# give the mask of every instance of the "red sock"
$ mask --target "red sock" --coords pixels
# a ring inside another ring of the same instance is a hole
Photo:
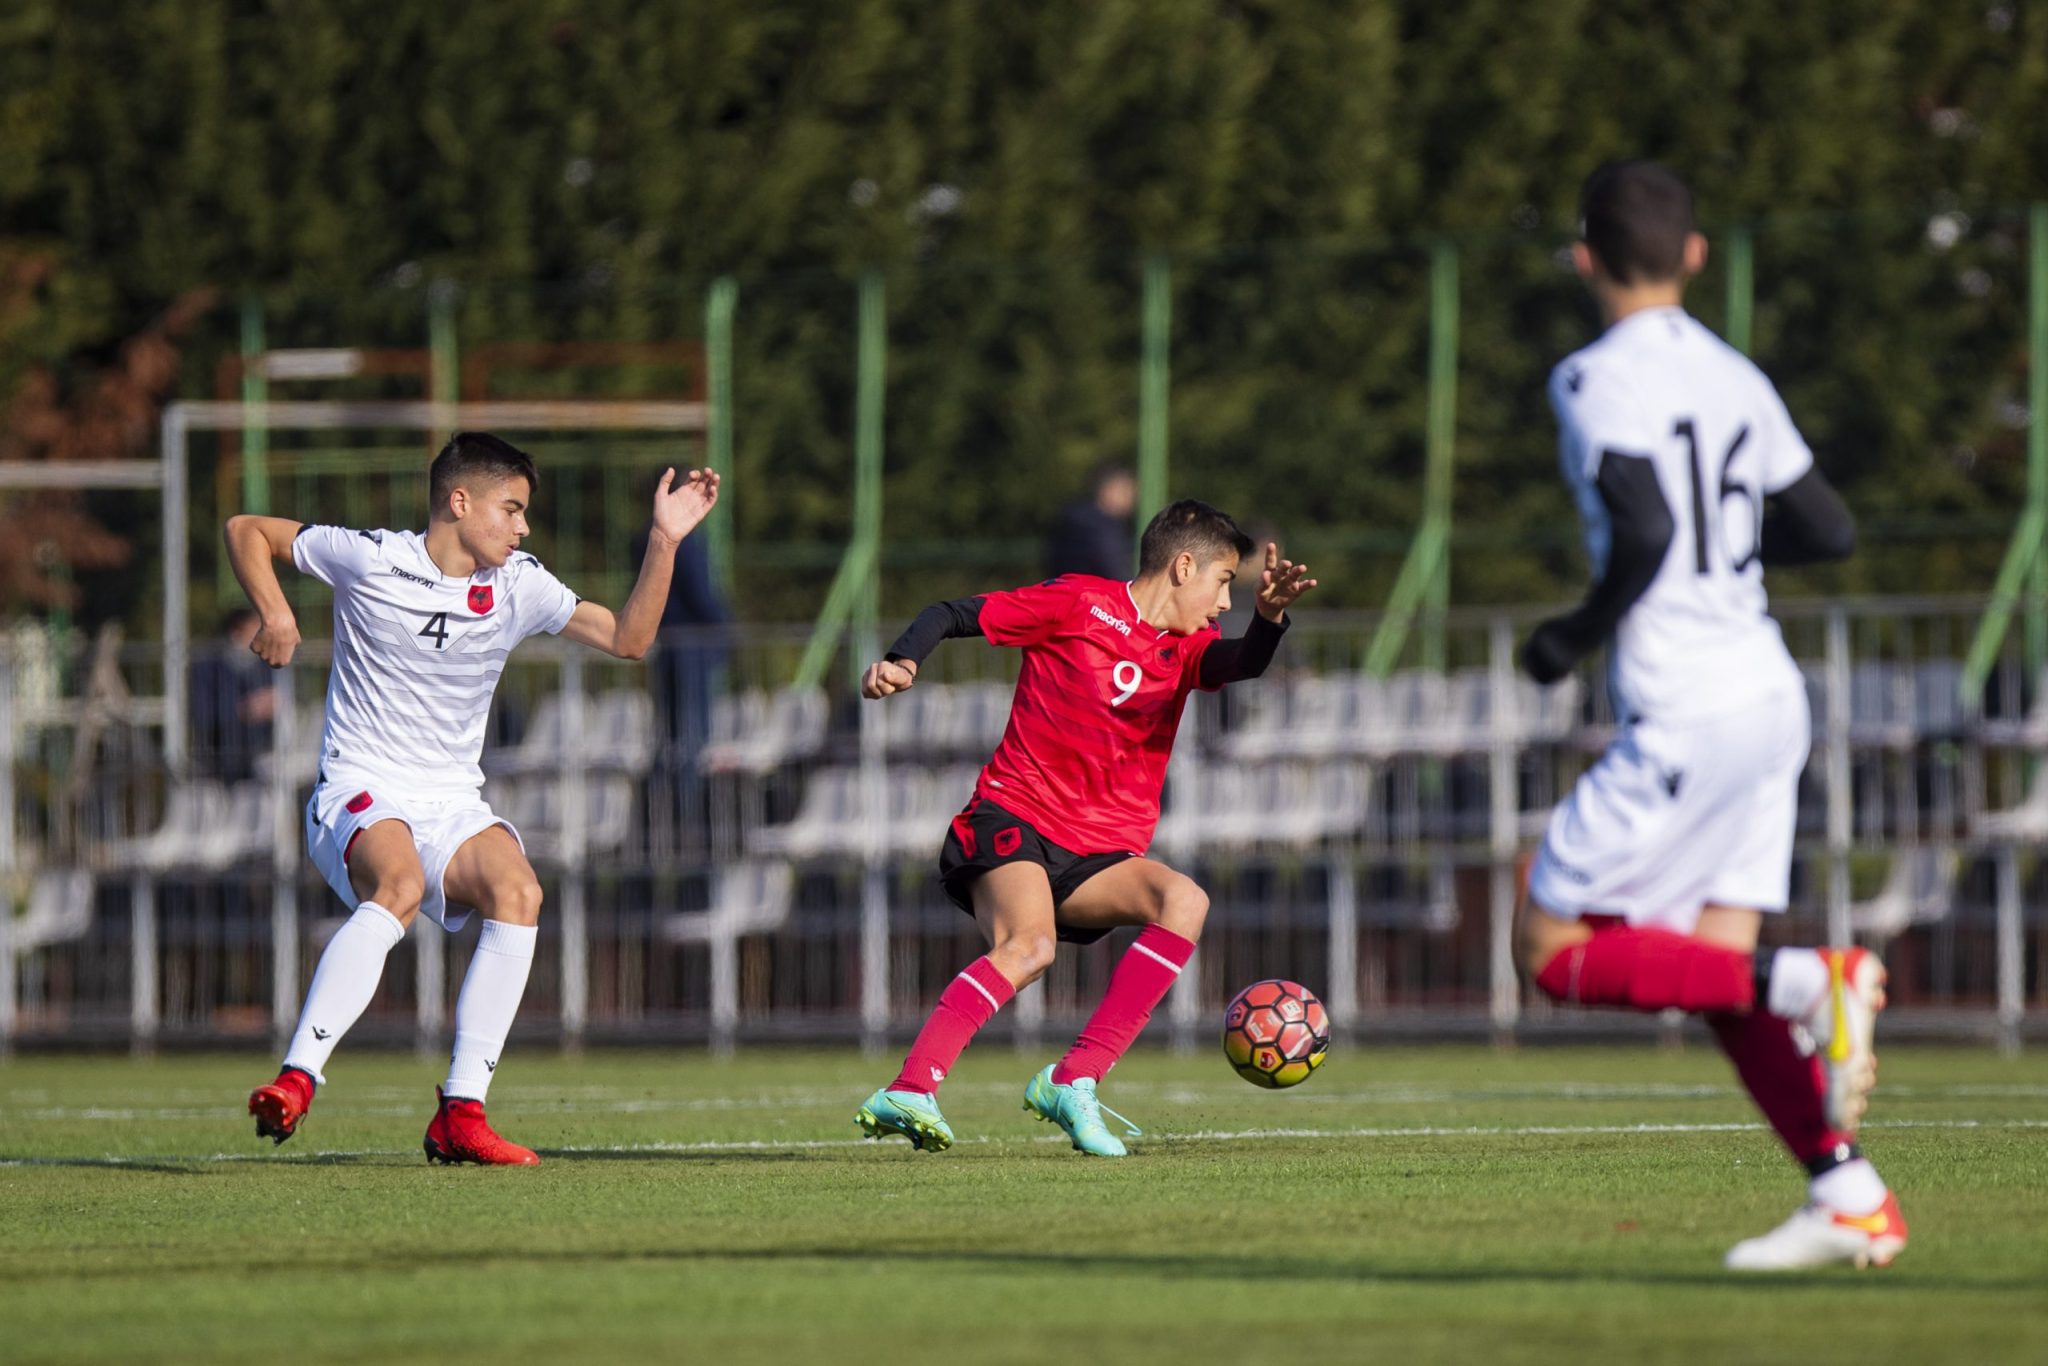
[[[1103,999],[1068,1052],[1052,1070],[1054,1084],[1068,1084],[1082,1075],[1099,1081],[1139,1036],[1151,1015],[1195,950],[1195,943],[1157,925],[1148,925],[1118,962]]]
[[[898,1075],[888,1089],[933,1094],[975,1033],[1015,994],[1011,984],[986,956],[978,959],[949,983],[912,1046]]]
[[[1746,1010],[1754,1003],[1753,955],[1665,930],[1617,926],[1598,929],[1590,940],[1559,952],[1539,972],[1536,985],[1556,1000],[1578,1004],[1625,1006],[1643,1010],[1675,1008],[1687,1011]]]
[[[1706,1017],[1744,1085],[1793,1156],[1805,1164],[1839,1151],[1853,1142],[1851,1136],[1830,1130],[1823,1119],[1824,1081],[1820,1059],[1801,1055],[1787,1021],[1760,1010],[1743,1013],[1713,1013]]]

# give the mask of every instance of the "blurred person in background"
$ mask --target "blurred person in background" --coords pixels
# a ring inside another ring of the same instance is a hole
[[[660,618],[659,633],[650,661],[657,724],[667,743],[666,753],[676,773],[691,772],[708,738],[712,700],[721,689],[731,646],[731,609],[720,595],[712,573],[706,537],[686,537],[676,548],[668,593]],[[646,558],[647,533],[635,536],[631,550],[633,563]]]
[[[1048,578],[1070,573],[1120,580],[1128,580],[1134,571],[1135,551],[1134,513],[1137,495],[1136,479],[1128,468],[1106,463],[1095,470],[1090,497],[1071,501],[1060,510],[1049,534],[1044,567]]]
[[[219,637],[192,665],[190,708],[193,754],[202,771],[229,783],[253,777],[256,758],[270,749],[278,696],[272,672],[249,651],[261,624],[257,613],[241,606],[224,614]]]

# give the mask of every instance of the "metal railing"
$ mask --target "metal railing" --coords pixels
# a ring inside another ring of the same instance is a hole
[[[724,1046],[773,1037],[857,1038],[876,1048],[910,1030],[979,939],[935,885],[936,847],[1006,718],[1013,654],[960,643],[941,651],[904,698],[863,705],[846,688],[791,687],[806,630],[751,628],[667,639],[647,665],[625,665],[543,639],[522,648],[501,684],[486,753],[486,798],[522,831],[547,894],[542,943],[519,1031],[568,1041],[656,1039]],[[1597,676],[1546,692],[1516,678],[1512,655],[1527,615],[1452,612],[1418,668],[1419,644],[1384,675],[1358,667],[1375,618],[1305,614],[1268,678],[1193,700],[1170,777],[1156,851],[1202,880],[1214,902],[1201,953],[1162,1013],[1170,1037],[1191,1042],[1244,979],[1287,974],[1323,990],[1338,1026],[1353,1033],[1520,1034],[1635,1027],[1627,1017],[1557,1010],[1524,990],[1513,962],[1512,917],[1520,877],[1548,810],[1611,734],[1612,712]],[[8,1043],[273,1043],[289,1028],[324,939],[348,912],[305,861],[300,815],[314,776],[326,650],[310,641],[290,670],[237,673],[232,652],[198,649],[194,702],[269,698],[191,718],[186,760],[165,760],[162,653],[108,641],[56,656],[19,635],[0,660],[0,869],[14,908],[0,919],[0,1037]],[[1785,605],[1778,615],[1810,681],[1816,740],[1803,787],[1792,906],[1769,938],[1883,944],[1893,968],[1891,1028],[2017,1042],[2048,1019],[2039,966],[2048,953],[2037,848],[2048,833],[2048,699],[2014,644],[1991,666],[1983,694],[1960,704],[1956,682],[1982,600],[1885,600]],[[421,921],[357,1033],[370,1040],[439,1048],[467,952]],[[1091,1008],[1116,951],[1109,942],[1063,957],[994,1027],[1027,1042],[1068,1028]]]

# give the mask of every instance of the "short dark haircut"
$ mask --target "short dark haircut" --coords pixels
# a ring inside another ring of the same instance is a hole
[[[1663,166],[1643,159],[1603,164],[1586,179],[1581,198],[1582,237],[1607,274],[1621,284],[1675,280],[1682,274],[1686,238],[1694,231],[1693,196],[1683,179]]]
[[[460,432],[453,435],[432,463],[430,470],[430,496],[433,512],[438,513],[447,507],[450,495],[458,487],[494,483],[516,476],[525,477],[531,491],[537,484],[537,470],[532,457],[497,436],[479,432]]]
[[[1199,500],[1183,499],[1166,506],[1148,524],[1140,541],[1140,576],[1164,572],[1183,551],[1192,551],[1198,564],[1208,564],[1230,550],[1241,561],[1253,551],[1253,541],[1227,513]]]
[[[234,631],[245,625],[258,620],[258,615],[253,608],[246,606],[236,606],[225,610],[220,621],[220,634],[224,637],[232,635]]]

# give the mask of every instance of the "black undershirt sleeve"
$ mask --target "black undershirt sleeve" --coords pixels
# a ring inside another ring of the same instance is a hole
[[[1839,495],[1817,468],[1812,468],[1797,481],[1769,497],[1760,537],[1760,555],[1767,566],[1817,563],[1847,558],[1855,548],[1855,522]]]
[[[1284,615],[1280,623],[1272,623],[1256,610],[1243,635],[1234,639],[1220,640],[1210,645],[1201,658],[1199,681],[1201,688],[1212,689],[1261,676],[1269,665],[1283,636],[1291,623],[1291,617]]]
[[[1675,523],[1650,459],[1609,450],[1603,451],[1595,487],[1609,515],[1611,538],[1605,574],[1575,611],[1540,625],[1523,648],[1522,661],[1525,670],[1540,683],[1554,682],[1613,633],[1620,620],[1656,578],[1675,533]]]
[[[979,616],[985,599],[982,595],[976,597],[934,603],[922,610],[885,653],[885,660],[892,661],[908,660],[920,664],[945,639],[983,636]]]

